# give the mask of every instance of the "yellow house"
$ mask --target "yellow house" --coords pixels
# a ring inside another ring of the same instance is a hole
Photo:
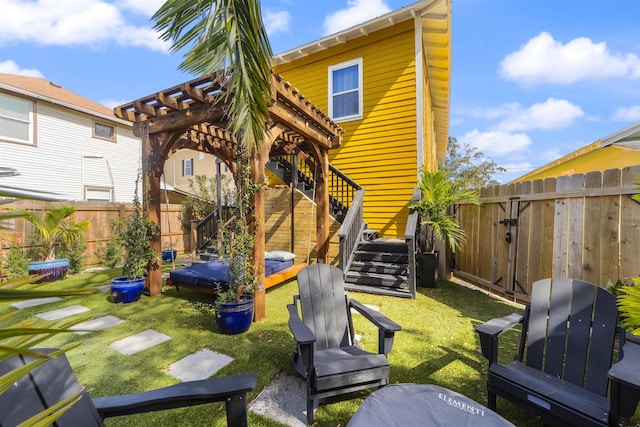
[[[640,123],[637,123],[579,149],[518,178],[513,182],[521,182],[577,174],[582,174],[594,171],[604,171],[608,169],[622,169],[626,167],[640,165]]]
[[[383,237],[403,237],[408,215],[408,207],[420,168],[436,169],[445,156],[448,138],[451,55],[451,0],[423,0],[337,33],[276,55],[273,60],[274,70],[311,100],[345,130],[342,147],[330,152],[330,163],[365,189],[364,220]]]

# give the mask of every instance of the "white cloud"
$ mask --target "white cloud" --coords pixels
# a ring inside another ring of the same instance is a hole
[[[263,15],[263,19],[266,32],[270,35],[280,32],[289,32],[289,26],[291,17],[289,11],[283,11],[275,12],[267,10]]]
[[[473,147],[475,147],[486,156],[490,157],[523,152],[531,145],[531,140],[528,135],[521,133],[510,133],[499,131],[495,131],[481,132],[476,129],[469,132],[459,139],[462,144],[468,144]]]
[[[0,62],[0,73],[19,75],[23,76],[43,78],[43,74],[39,70],[35,69],[20,68],[15,62],[11,60],[6,60],[8,61]]]
[[[640,105],[634,105],[636,106],[624,107],[620,108],[613,113],[612,119],[616,121],[620,121],[631,122],[640,121]]]
[[[0,0],[0,43],[17,41],[24,42],[31,42],[43,45],[81,45],[98,46],[112,41],[123,46],[142,46],[153,50],[168,51],[168,44],[157,39],[159,35],[149,28],[130,25],[124,19],[118,8],[114,5],[102,0],[38,0],[34,1]]]
[[[137,13],[150,17],[162,6],[166,0],[120,0],[116,3],[124,9],[130,10]]]
[[[640,58],[635,53],[613,53],[609,51],[605,42],[595,43],[590,39],[585,37],[576,38],[565,44],[555,40],[551,34],[544,32],[531,39],[517,51],[506,56],[500,64],[500,73],[503,78],[525,85],[529,85],[541,83],[564,84],[573,83],[583,80],[614,78],[640,78]]]
[[[332,34],[351,27],[387,13],[391,10],[384,0],[347,0],[347,8],[339,10],[328,15],[325,19],[323,26],[325,35]]]
[[[526,109],[516,108],[511,107],[508,111],[508,116],[498,124],[497,128],[502,131],[511,132],[537,129],[548,130],[562,129],[572,124],[575,119],[585,115],[581,108],[566,100],[559,100],[552,98],[542,103],[537,103]]]

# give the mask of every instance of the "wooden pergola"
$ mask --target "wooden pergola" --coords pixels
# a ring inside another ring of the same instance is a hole
[[[236,167],[237,142],[226,128],[228,120],[227,110],[234,97],[223,97],[226,88],[219,83],[226,81],[223,72],[217,72],[150,95],[115,108],[116,117],[134,122],[133,133],[142,139],[142,160],[148,218],[159,225],[161,209],[160,181],[165,161],[174,150],[186,148],[213,154],[223,160],[235,174]],[[295,154],[300,161],[307,162],[315,172],[316,194],[317,249],[318,263],[326,260],[329,246],[329,195],[327,178],[329,171],[328,150],[341,146],[343,130],[293,87],[279,76],[275,75],[272,79],[269,107],[270,122],[266,123],[267,135],[265,141],[257,141],[251,152],[251,178],[259,184],[265,180],[265,164],[271,156]],[[253,215],[248,224],[255,236],[252,258],[260,284],[264,279],[265,232],[264,227],[264,190],[259,190],[253,197]],[[147,280],[151,295],[161,294],[162,283],[161,270],[157,265],[150,272]],[[262,286],[255,290],[255,321],[265,318],[265,291]],[[158,253],[162,250],[159,236],[152,244]]]

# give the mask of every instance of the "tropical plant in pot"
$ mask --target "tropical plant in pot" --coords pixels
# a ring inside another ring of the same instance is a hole
[[[455,216],[450,210],[452,206],[462,203],[481,205],[479,194],[474,190],[463,188],[460,184],[448,179],[446,173],[442,170],[433,172],[426,169],[421,169],[418,179],[418,185],[421,195],[420,200],[414,200],[409,205],[410,209],[415,209],[419,214],[422,228],[421,233],[423,237],[417,257],[419,285],[432,288],[435,284],[435,274],[438,262],[438,254],[435,249],[436,239],[440,239],[448,244],[453,252],[465,242],[465,233],[458,223]]]
[[[217,239],[218,245],[217,250],[223,261],[228,263],[227,280],[224,286],[218,284],[215,305],[216,320],[221,331],[226,334],[238,334],[248,330],[253,320],[254,301],[253,296],[257,278],[255,272],[255,267],[252,262],[252,255],[255,237],[249,230],[247,220],[250,210],[252,195],[258,190],[259,186],[252,182],[250,177],[248,153],[240,149],[237,162],[238,170],[236,177],[236,206],[233,207],[234,219],[227,222],[227,227],[220,227],[221,238]]]
[[[46,275],[41,281],[53,281],[64,278],[69,268],[69,259],[56,259],[56,248],[62,244],[72,245],[83,237],[91,223],[87,220],[76,222],[72,215],[76,212],[74,207],[67,205],[52,205],[44,208],[44,216],[33,212],[26,214],[25,219],[34,225],[38,241],[43,247],[45,254],[42,261],[31,262],[29,266],[29,274]]]
[[[158,264],[158,257],[152,246],[152,240],[161,234],[158,225],[147,218],[136,193],[133,202],[133,211],[126,219],[119,234],[119,238],[123,248],[124,256],[124,263],[122,269],[123,276],[113,279],[111,288],[114,301],[118,303],[127,303],[136,301],[140,298],[145,286],[145,277],[151,267]]]

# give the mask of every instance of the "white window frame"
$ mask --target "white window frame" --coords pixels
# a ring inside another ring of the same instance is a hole
[[[182,162],[182,176],[194,176],[194,161],[193,157],[188,159],[183,159]],[[189,173],[187,173],[187,163],[190,163]]]
[[[84,193],[84,200],[87,201],[104,201],[113,202],[114,197],[114,192],[113,188],[102,187],[92,186],[85,186]],[[89,199],[88,194],[91,190],[102,192],[106,193],[107,191],[109,193],[109,197],[107,201],[107,199]]]
[[[359,120],[363,118],[363,62],[362,57],[336,64],[328,67],[328,105],[329,115],[336,123],[355,120]],[[333,76],[334,72],[354,65],[358,65],[358,88],[347,92],[333,93]],[[334,96],[357,91],[358,93],[358,113],[351,115],[339,117],[334,117]]]
[[[0,140],[22,144],[29,145],[35,145],[34,131],[35,127],[35,116],[34,111],[35,109],[33,101],[19,97],[14,96],[4,93],[0,93],[0,97],[1,96],[8,98],[11,100],[28,104],[29,108],[29,117],[27,122],[21,119],[14,117],[6,116],[2,116],[10,120],[27,123],[28,127],[28,140],[14,138],[4,135],[0,134]]]
[[[116,142],[117,130],[115,126],[110,124],[107,124],[102,122],[94,121],[93,123],[92,132],[92,136],[95,138],[109,141],[114,142]],[[109,128],[113,129],[112,130],[112,135],[109,139],[109,137],[102,136],[97,134],[96,132],[96,128],[97,126],[101,126]]]

